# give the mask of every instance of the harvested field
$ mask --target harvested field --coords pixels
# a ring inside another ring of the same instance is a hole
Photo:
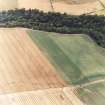
[[[33,9],[37,9],[45,11],[45,12],[52,11],[64,13],[65,12],[69,14],[78,15],[89,13],[96,11],[102,10],[103,9],[103,5],[101,5],[101,3],[97,0],[87,0],[89,1],[83,0],[78,1],[76,0],[70,0],[72,1],[66,0],[52,0],[52,4],[50,0],[11,0],[13,1],[9,0],[5,0],[7,1],[0,0],[0,10],[5,10],[18,8],[21,9],[19,8],[31,9],[29,8]],[[105,3],[105,1],[103,0],[99,0],[103,3]]]
[[[51,1],[58,2],[63,2],[73,4],[77,4],[75,3],[82,4],[83,3],[94,2],[98,0],[53,0]]]
[[[43,90],[35,91],[25,92],[10,94],[4,95],[0,95],[0,103],[3,105],[78,105],[76,104],[80,105],[84,105],[75,95],[72,90],[68,87],[66,88],[61,88],[53,89]]]
[[[17,2],[18,4],[17,0],[0,0],[0,11],[3,10],[13,9],[17,8],[18,5]]]
[[[35,8],[41,10],[43,10],[47,12],[48,11],[52,11],[51,7],[50,2],[49,0],[18,0],[18,8],[24,8],[28,9],[31,8]]]
[[[35,1],[31,0],[32,1],[28,0],[19,0],[18,3],[18,7],[20,8],[24,8],[28,9],[31,8],[35,8],[46,11],[52,11],[52,7],[50,6],[53,6],[53,8],[55,12],[59,12],[63,13],[65,12],[69,14],[78,15],[85,13],[89,13],[93,11],[97,11],[102,9],[103,8],[99,2],[100,1],[91,0],[93,1],[89,0],[91,1],[89,2],[90,1],[83,3],[84,1],[81,0],[80,3],[71,3],[74,1],[72,1],[69,3],[67,3],[67,0],[66,1],[62,0],[54,1],[54,0],[52,1],[52,5],[51,5],[50,0],[33,0]]]
[[[92,2],[90,2],[82,4],[69,4],[62,2],[53,2],[54,11],[60,12],[63,13],[65,12],[69,14],[77,15],[89,13],[93,11],[97,11],[102,9],[103,8],[99,2],[97,1],[95,2],[90,3]]]
[[[57,70],[68,83],[74,83],[74,87],[71,89],[75,89],[75,94],[82,100],[85,105],[104,105],[105,103],[105,49],[102,48],[97,45],[94,42],[89,36],[81,34],[62,34],[39,31],[28,31],[29,34],[32,39],[39,47],[52,64],[57,68]],[[77,102],[76,105],[78,105]]]
[[[1,29],[0,30],[0,93],[5,93],[23,91],[27,91],[41,89],[51,88],[62,87],[66,85],[64,81],[58,76],[53,67],[47,60],[43,55],[35,44],[34,44],[26,33],[24,29],[15,28],[13,29],[7,29],[3,28]]]

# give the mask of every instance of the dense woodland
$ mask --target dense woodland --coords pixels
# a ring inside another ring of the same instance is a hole
[[[34,29],[47,31],[52,32],[57,32],[65,34],[78,34],[80,33],[89,35],[94,40],[95,40],[98,45],[105,48],[105,16],[101,16],[93,15],[94,16],[88,15],[75,16],[73,15],[67,15],[65,12],[64,14],[48,12],[49,13],[45,13],[41,11],[34,9],[24,10],[26,9],[18,9],[14,10],[4,11],[0,13],[0,27],[22,27]]]

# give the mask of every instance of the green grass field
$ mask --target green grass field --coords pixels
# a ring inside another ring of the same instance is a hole
[[[105,105],[105,82],[102,83],[91,85],[81,89],[77,89],[79,90],[77,91],[79,95],[78,95],[83,102],[87,104],[85,105]]]
[[[83,84],[81,83],[92,81],[97,79],[101,79],[105,77],[105,55],[103,49],[98,47],[87,35],[63,35],[52,33],[37,31],[28,31],[28,33],[32,39],[39,47],[45,55],[55,67],[59,73],[63,76],[68,83],[79,84]]]
[[[52,64],[54,65],[57,70],[65,79],[68,83],[79,84],[87,83],[87,82],[91,81],[105,78],[105,52],[103,48],[101,48],[97,45],[94,42],[88,35],[67,35],[52,33],[37,31],[28,31],[29,36],[32,38],[32,39],[39,47]],[[105,82],[100,83],[94,84],[93,84],[80,89],[80,88],[76,90],[78,97],[87,105],[104,105],[105,103]]]

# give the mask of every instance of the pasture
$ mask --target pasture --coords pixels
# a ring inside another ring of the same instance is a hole
[[[28,31],[29,34],[32,39],[39,47],[52,64],[56,67],[57,71],[63,76],[68,83],[78,84],[82,84],[88,82],[104,78],[105,76],[105,55],[101,52],[105,52],[102,48],[98,47],[90,37],[86,35],[77,35],[79,34],[73,35],[67,35],[52,33],[37,31]]]

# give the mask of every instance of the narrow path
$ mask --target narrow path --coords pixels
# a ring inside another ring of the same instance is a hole
[[[105,79],[101,79],[101,80],[92,81],[87,83],[83,83],[85,84],[75,86],[75,88],[82,88],[92,85],[99,83],[105,82]]]
[[[88,13],[85,13],[85,15],[90,15],[97,12],[105,10],[103,9],[100,10],[92,11]]]

